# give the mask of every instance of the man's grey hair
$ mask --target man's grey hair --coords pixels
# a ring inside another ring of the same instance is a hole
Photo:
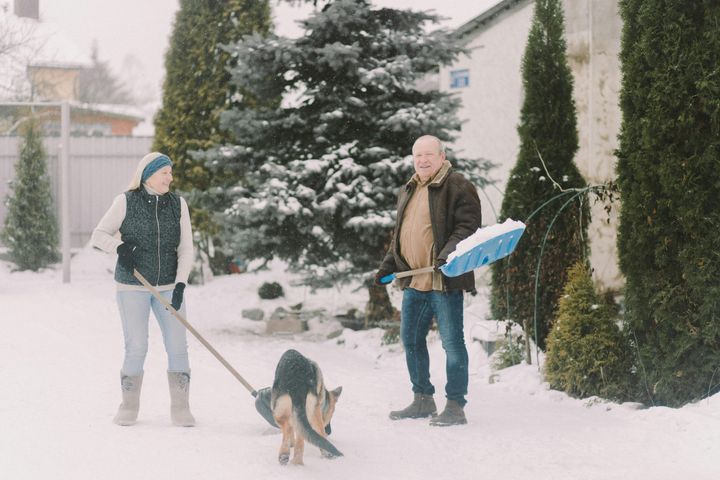
[[[417,138],[413,145],[413,151],[414,149],[415,144],[421,140],[426,139],[432,139],[436,141],[438,145],[439,151],[440,153],[445,154],[446,154],[446,148],[444,142],[441,141],[438,137],[431,135],[424,135],[418,138]]]

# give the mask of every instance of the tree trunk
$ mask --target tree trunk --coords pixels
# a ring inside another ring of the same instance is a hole
[[[399,319],[399,315],[396,309],[392,305],[387,290],[386,286],[378,286],[371,283],[368,287],[369,296],[369,300],[366,306],[365,313],[365,323],[364,328],[371,328],[385,324],[386,327],[388,322]]]
[[[530,323],[529,319],[525,319],[524,323],[525,337],[526,361],[528,365],[532,364],[531,352],[530,339],[531,338],[530,333]]]

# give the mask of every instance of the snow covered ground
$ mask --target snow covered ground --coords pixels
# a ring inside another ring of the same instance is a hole
[[[276,460],[281,436],[256,413],[252,397],[196,339],[189,337],[192,370],[191,406],[199,424],[194,428],[180,428],[170,425],[164,353],[158,327],[152,322],[139,421],[134,427],[118,427],[111,422],[119,401],[118,374],[122,358],[122,339],[111,272],[114,257],[84,249],[72,262],[72,283],[63,285],[61,271],[11,273],[9,264],[0,261],[0,478],[10,480],[33,479],[128,479],[141,480],[313,478],[379,479],[682,479],[707,480],[720,478],[720,394],[681,409],[651,408],[575,399],[547,388],[534,365],[523,365],[497,372],[494,383],[488,383],[492,372],[479,343],[470,341],[470,331],[487,316],[487,299],[483,294],[466,299],[466,319],[471,368],[466,427],[430,428],[425,420],[389,421],[388,410],[404,407],[412,399],[401,347],[380,345],[380,330],[357,332],[345,329],[338,338],[324,339],[320,328],[294,337],[269,337],[262,334],[262,324],[240,318],[243,308],[263,308],[268,314],[277,306],[287,306],[303,301],[306,308],[326,308],[331,314],[350,306],[363,308],[366,292],[350,288],[312,293],[303,287],[289,287],[291,277],[278,270],[219,278],[203,286],[187,287],[188,319],[256,389],[270,385],[276,363],[283,351],[293,347],[320,363],[329,387],[343,386],[330,439],[346,456],[333,460],[323,459],[316,447],[306,447],[305,467],[280,467]],[[438,338],[431,336],[432,374],[439,408],[443,408],[444,357]],[[287,289],[285,299],[261,301],[256,288],[265,280],[278,281]],[[494,322],[484,322],[483,328],[493,328]]]

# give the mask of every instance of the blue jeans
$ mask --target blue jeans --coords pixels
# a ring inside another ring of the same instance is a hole
[[[186,329],[150,292],[140,291],[117,291],[117,301],[121,318],[124,337],[125,354],[122,371],[125,375],[134,376],[142,373],[145,359],[148,348],[148,329],[150,310],[152,309],[161,329],[168,358],[168,372],[190,372],[189,364]],[[161,293],[170,303],[172,296],[172,289]],[[184,315],[185,309],[185,302],[184,301],[179,312]]]
[[[432,395],[436,391],[430,381],[429,356],[426,340],[434,315],[446,355],[446,369],[447,383],[445,387],[447,399],[456,401],[463,407],[466,403],[465,397],[467,393],[468,379],[468,355],[464,340],[463,323],[463,290],[421,292],[407,287],[404,291],[402,303],[400,335],[405,349],[407,366],[414,393]]]

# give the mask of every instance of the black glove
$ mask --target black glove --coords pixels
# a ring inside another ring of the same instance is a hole
[[[118,262],[123,268],[131,273],[134,271],[135,263],[133,252],[137,248],[135,245],[128,243],[123,243],[118,246],[116,250],[118,254]]]
[[[437,272],[441,273],[443,272],[439,269],[448,262],[446,260],[446,259],[439,258],[435,260],[434,265],[434,270]]]
[[[171,305],[174,309],[179,311],[181,307],[183,300],[184,290],[187,284],[180,282],[175,285],[172,297]]]
[[[374,279],[374,284],[377,286],[383,286],[387,285],[392,282],[389,282],[383,283],[379,280],[382,278],[393,273],[392,271],[382,269],[376,272]]]

